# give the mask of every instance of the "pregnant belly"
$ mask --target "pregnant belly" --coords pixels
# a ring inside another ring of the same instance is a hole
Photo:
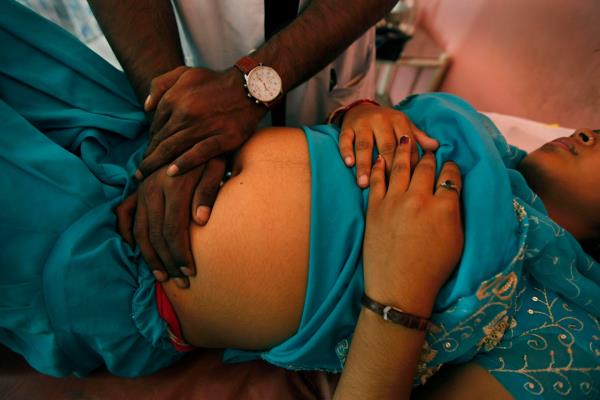
[[[170,281],[163,285],[177,313],[186,341],[198,347],[229,347],[253,350],[268,348],[293,335],[299,326],[306,291],[309,249],[311,181],[308,149],[305,136],[301,130],[288,128],[271,128],[256,133],[240,150],[235,158],[233,175],[221,188],[208,224],[202,228],[192,223],[190,230],[192,248],[197,268],[197,275],[190,279],[190,289],[180,290]]]

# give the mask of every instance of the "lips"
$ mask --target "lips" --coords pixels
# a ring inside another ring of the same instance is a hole
[[[578,153],[575,147],[570,141],[568,138],[559,138],[554,140],[551,142],[557,145],[557,146],[562,147],[574,155],[578,155]]]

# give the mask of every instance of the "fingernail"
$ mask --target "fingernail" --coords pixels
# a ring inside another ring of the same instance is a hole
[[[145,110],[149,108],[148,107],[150,103],[151,99],[151,95],[148,95],[145,100],[144,103],[144,108]]]
[[[368,179],[367,175],[361,175],[358,180],[359,186],[363,187],[368,185]]]
[[[345,163],[347,166],[351,166],[352,164],[352,159],[353,161],[352,157],[348,156],[345,159]]]
[[[173,164],[169,166],[166,172],[168,176],[172,176],[171,177],[175,175],[179,172],[179,168],[174,164]]]
[[[403,145],[408,143],[409,139],[409,137],[404,135],[400,137],[399,143]]]
[[[141,180],[143,179],[143,175],[139,169],[138,170],[137,169],[135,173],[135,177],[137,180]]]
[[[185,266],[183,266],[179,268],[183,275],[188,276],[188,277],[192,275],[192,270],[189,268]]]
[[[383,156],[382,158],[381,154],[378,154],[376,158],[376,163],[381,163],[379,162],[383,161]]]
[[[152,273],[157,281],[162,282],[166,281],[168,278],[167,274],[165,272],[157,270],[154,270]]]
[[[197,222],[201,225],[202,225],[206,224],[209,218],[211,210],[208,206],[198,206],[196,210],[196,222]]]
[[[177,287],[178,286],[180,288],[187,288],[188,286],[188,282],[185,278],[177,277],[173,279]]]

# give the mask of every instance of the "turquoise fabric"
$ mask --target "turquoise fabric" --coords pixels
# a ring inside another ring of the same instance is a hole
[[[0,4],[0,170],[0,342],[25,356],[31,365],[49,375],[85,374],[104,363],[115,374],[130,375],[150,373],[180,358],[171,346],[154,301],[153,280],[138,252],[130,249],[115,232],[115,218],[111,210],[133,187],[132,175],[145,143],[144,117],[123,74],[115,70],[73,38],[10,0]],[[421,128],[439,140],[438,165],[449,158],[458,162],[464,175],[465,251],[459,267],[439,295],[433,318],[441,330],[429,333],[416,379],[422,383],[444,364],[474,360],[486,368],[516,397],[593,398],[598,395],[600,352],[599,341],[600,268],[570,235],[551,221],[542,204],[514,168],[525,154],[508,145],[490,121],[460,99],[445,93],[411,97],[398,106]],[[359,309],[359,299],[363,289],[361,251],[367,193],[356,186],[354,172],[344,166],[337,149],[338,131],[332,126],[304,128],[310,152],[312,181],[310,263],[305,307],[297,334],[263,353],[229,349],[224,357],[232,362],[260,358],[291,369],[321,369],[339,371],[345,361]]]
[[[104,364],[114,374],[132,376],[154,372],[181,357],[170,345],[165,324],[158,314],[154,298],[154,280],[137,252],[130,249],[115,231],[116,221],[112,209],[132,189],[134,172],[146,140],[144,116],[124,75],[106,63],[69,34],[16,3],[4,1],[0,4],[0,227],[0,342],[23,355],[35,369],[54,376],[83,375]]]

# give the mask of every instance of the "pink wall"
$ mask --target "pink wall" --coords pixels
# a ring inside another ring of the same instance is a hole
[[[600,128],[600,0],[420,0],[420,19],[423,26],[442,47],[452,56],[453,62],[441,90],[458,94],[473,103],[478,109],[515,115],[550,123],[558,123],[564,126]]]

